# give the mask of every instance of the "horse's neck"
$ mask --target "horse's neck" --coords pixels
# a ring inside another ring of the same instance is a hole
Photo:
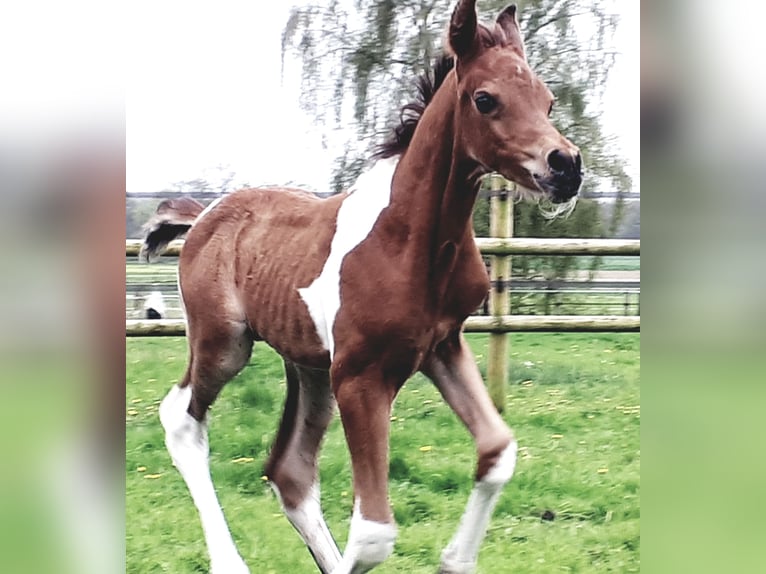
[[[423,114],[408,149],[399,162],[392,184],[390,215],[408,228],[408,249],[427,250],[432,258],[437,257],[441,248],[451,242],[458,245],[470,237],[471,217],[477,189],[471,179],[469,163],[456,155],[454,120],[457,94],[454,71],[447,78]]]

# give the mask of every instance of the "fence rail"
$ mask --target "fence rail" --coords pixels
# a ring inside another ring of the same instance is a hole
[[[501,256],[516,255],[576,255],[580,256],[599,255],[634,256],[640,255],[640,240],[606,239],[553,239],[531,238],[476,238],[476,243],[482,255],[497,255]]]
[[[126,239],[126,256],[138,256],[143,241],[138,239]],[[166,256],[173,256],[177,257],[180,253],[181,248],[183,247],[184,241],[182,240],[171,241],[162,254]]]
[[[471,332],[505,333],[512,332],[640,332],[640,316],[611,316],[561,315],[504,315],[502,316],[470,316],[464,324],[464,331]]]
[[[549,239],[527,238],[476,238],[476,243],[482,255],[497,255],[501,256],[516,255],[566,255],[593,256],[597,255],[640,256],[640,240],[604,239]],[[126,256],[138,256],[142,241],[130,239],[126,241]],[[170,243],[163,255],[168,256],[178,256],[183,245],[183,240],[178,240]]]
[[[594,316],[570,315],[553,316],[507,315],[498,317],[486,316],[470,316],[464,324],[464,332],[504,333],[513,332],[638,332],[640,328],[640,316]],[[177,336],[186,336],[186,321],[181,319],[159,319],[157,320],[126,320],[126,337]]]
[[[640,281],[613,281],[596,279],[591,281],[580,280],[564,281],[534,280],[517,280],[511,279],[509,286],[510,290],[515,293],[521,292],[542,294],[547,293],[578,293],[611,292],[617,293],[636,292],[640,291]],[[140,283],[132,281],[126,285],[126,293],[138,293],[154,291],[159,291],[163,293],[176,293],[178,285],[176,276],[168,276],[151,281],[146,279]]]

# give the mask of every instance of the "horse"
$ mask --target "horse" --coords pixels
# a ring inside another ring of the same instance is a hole
[[[420,80],[421,100],[404,108],[401,124],[379,151],[373,164],[347,192],[323,199],[289,188],[250,188],[231,193],[205,207],[187,200],[176,210],[166,204],[149,225],[142,252],[145,258],[156,256],[170,239],[187,232],[179,263],[179,289],[186,314],[189,360],[185,375],[163,400],[158,411],[170,456],[187,485],[200,516],[213,574],[238,574],[250,572],[233,542],[209,473],[207,412],[224,385],[247,364],[254,341],[264,341],[283,356],[287,385],[284,411],[264,471],[287,517],[302,538],[323,574],[362,574],[379,565],[393,552],[397,531],[388,496],[389,430],[392,402],[407,379],[418,371],[427,376],[472,435],[477,454],[474,485],[456,532],[440,556],[440,573],[464,574],[475,571],[480,546],[502,488],[513,475],[518,450],[514,435],[492,404],[461,330],[464,321],[486,297],[491,284],[474,240],[471,215],[482,176],[495,171],[542,197],[566,206],[575,199],[582,181],[581,153],[549,121],[554,96],[529,67],[514,5],[506,7],[489,26],[478,22],[474,0],[459,0],[448,24],[446,56],[432,80]],[[317,457],[323,437],[337,407],[351,458],[354,502],[345,552],[341,553],[322,515]]]

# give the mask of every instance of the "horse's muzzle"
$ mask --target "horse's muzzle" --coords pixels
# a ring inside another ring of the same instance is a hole
[[[547,161],[550,175],[546,178],[545,185],[549,192],[554,203],[561,203],[569,200],[577,194],[582,183],[582,159],[579,152],[571,153],[557,149],[555,149],[548,154]]]
[[[551,174],[545,177],[534,176],[537,186],[548,195],[553,203],[563,203],[568,201],[573,197],[577,195],[582,183],[582,173],[574,173],[572,174]]]
[[[551,199],[553,203],[562,203],[567,201],[578,194],[582,181],[582,177],[580,173],[575,176],[566,178],[560,177],[556,177],[550,186],[551,190]]]

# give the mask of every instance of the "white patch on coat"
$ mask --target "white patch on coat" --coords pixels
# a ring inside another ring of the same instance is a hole
[[[319,337],[332,360],[334,353],[334,340],[332,332],[336,316],[340,306],[340,274],[342,262],[346,255],[368,236],[380,214],[390,201],[392,179],[399,157],[394,157],[378,161],[371,169],[360,176],[350,190],[350,194],[343,202],[338,212],[336,230],[332,241],[329,255],[320,274],[308,287],[297,290],[306,304],[317,331]]]
[[[146,299],[144,303],[144,310],[153,309],[159,314],[165,316],[166,308],[162,294],[160,291],[153,291]]]
[[[385,560],[393,551],[397,534],[396,524],[371,521],[364,518],[361,512],[360,500],[356,498],[354,507],[347,545],[341,562],[331,574],[361,574],[367,572]]]
[[[188,335],[188,320],[184,298],[181,285],[180,270],[178,266],[176,266],[176,280],[180,306],[184,320],[186,324],[186,331]]]
[[[207,425],[196,420],[187,411],[191,398],[192,390],[190,385],[183,388],[175,385],[163,400],[159,408],[159,415],[166,434],[166,445],[173,462],[185,481],[199,513],[210,557],[211,574],[250,574],[248,569],[238,552],[232,538],[216,495],[210,474],[208,457],[209,453]]]
[[[498,460],[482,479],[477,481],[473,489],[456,533],[447,547],[443,552],[441,559],[442,571],[458,574],[472,574],[475,570],[479,549],[485,535],[492,514],[505,483],[512,477],[515,467],[517,451],[517,442],[513,439],[501,454]]]
[[[278,487],[274,482],[270,482],[271,487],[277,496],[285,514],[311,551],[316,561],[323,566],[326,571],[332,572],[337,566],[341,559],[341,554],[329,530],[321,509],[319,485],[314,482],[308,495],[296,508],[290,509],[285,506]]]
[[[220,203],[224,197],[219,197],[206,206],[203,210],[195,219],[193,225],[197,223],[206,215]]]
[[[482,477],[480,482],[489,484],[502,486],[511,479],[514,472],[517,456],[517,443],[513,439],[508,446],[503,451],[495,464],[489,470],[484,477]]]

